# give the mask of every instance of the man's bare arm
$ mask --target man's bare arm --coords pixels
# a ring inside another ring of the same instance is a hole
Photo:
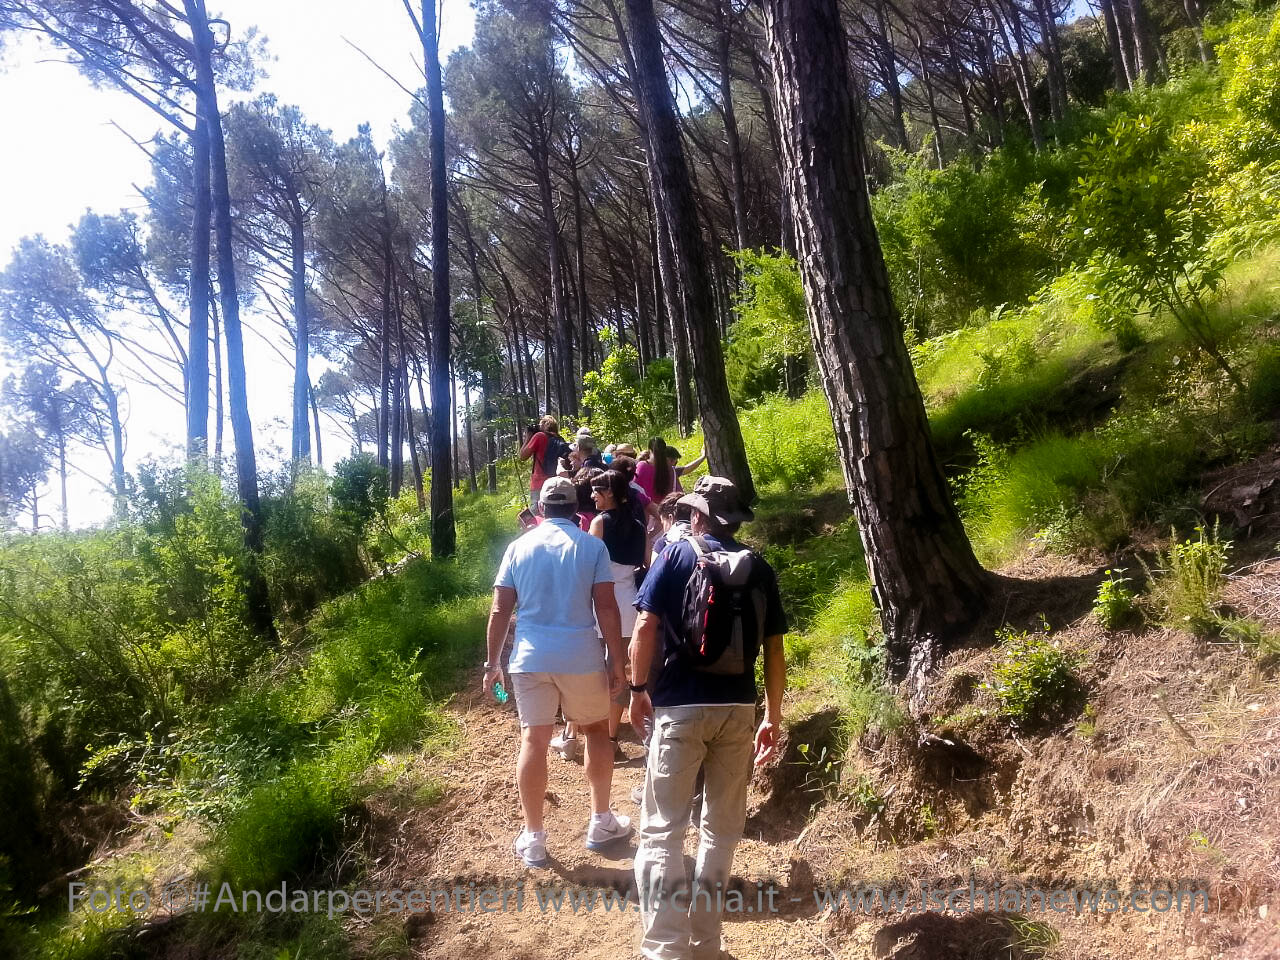
[[[657,614],[647,611],[639,611],[629,650],[633,682],[638,685],[647,681],[657,643],[658,633],[662,618]]]
[[[776,750],[781,721],[781,707],[785,684],[785,652],[782,634],[764,637],[763,658],[765,716],[757,730],[755,764],[761,764],[772,758]]]
[[[501,665],[500,660],[517,598],[516,590],[511,587],[495,586],[487,630],[487,654],[486,661],[490,666],[486,670],[482,684],[484,692],[489,693],[494,681],[501,677]]]
[[[614,586],[611,581],[594,584],[592,590],[593,603],[598,623],[615,670],[611,682],[611,692],[614,696],[621,691],[621,687],[617,682],[619,675],[625,683],[625,675],[622,670],[625,652],[622,645],[621,632],[621,618],[614,591]]]

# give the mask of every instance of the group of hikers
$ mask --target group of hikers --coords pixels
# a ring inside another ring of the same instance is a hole
[[[600,850],[633,834],[631,818],[610,809],[610,790],[624,712],[647,753],[645,784],[632,797],[641,806],[634,869],[643,924],[642,954],[652,960],[720,958],[720,910],[735,848],[745,827],[747,790],[753,764],[769,761],[777,747],[785,673],[783,638],[787,625],[774,572],[763,558],[734,539],[742,523],[754,517],[729,478],[702,475],[686,495],[680,479],[706,459],[702,456],[681,470],[678,454],[657,437],[640,457],[629,443],[601,448],[585,428],[566,444],[553,417],[544,417],[530,434],[520,456],[534,461],[530,491],[539,514],[522,513],[525,532],[507,547],[495,580],[482,687],[490,696],[503,678],[502,656],[514,613],[514,639],[507,668],[521,726],[517,779],[525,824],[513,843],[516,854],[530,867],[546,866],[549,851],[543,811],[551,747],[570,760],[583,740],[592,813],[585,836],[587,849]],[[691,884],[683,860],[684,835],[692,817],[699,829],[699,851]],[[755,661],[763,656],[764,715],[758,726]],[[554,738],[557,716],[566,724]]]

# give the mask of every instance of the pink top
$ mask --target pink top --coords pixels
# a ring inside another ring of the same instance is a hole
[[[637,464],[634,480],[636,484],[642,488],[649,500],[660,500],[655,490],[656,470],[654,464],[648,459]],[[680,483],[674,467],[670,467],[672,475],[672,482],[668,492],[680,490]]]

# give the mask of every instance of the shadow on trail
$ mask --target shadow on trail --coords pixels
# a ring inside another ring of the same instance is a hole
[[[872,945],[873,955],[878,960],[1029,960],[1034,957],[1042,957],[1050,946],[1057,941],[1057,933],[1048,924],[1002,913],[984,912],[956,916],[937,913],[916,914],[882,927],[876,934]]]

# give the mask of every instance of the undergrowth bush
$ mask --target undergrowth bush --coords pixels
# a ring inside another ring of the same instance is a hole
[[[1174,533],[1174,542],[1159,556],[1155,570],[1145,568],[1151,583],[1151,599],[1167,625],[1202,635],[1210,634],[1221,627],[1221,619],[1218,611],[1231,541],[1221,539],[1219,526],[1216,521],[1211,530],[1201,525],[1195,528],[1196,537],[1179,542]]]
[[[1105,578],[1100,585],[1093,606],[1093,611],[1103,628],[1114,630],[1128,623],[1136,613],[1135,592],[1127,585],[1131,582],[1124,574],[1123,568],[1105,570]]]
[[[1035,631],[1019,631],[1006,627],[997,633],[1001,646],[1001,658],[992,669],[992,680],[984,685],[996,699],[1001,715],[1019,726],[1029,727],[1049,722],[1065,709],[1078,689],[1078,681],[1074,672],[1080,657],[1063,650],[1059,644],[1049,638],[1050,626],[1042,619],[1040,628]]]
[[[788,488],[803,488],[811,486],[831,470],[838,469],[838,458],[830,415],[822,391],[814,388],[797,401],[790,401],[782,395],[772,395],[758,405],[740,412],[740,421],[753,478],[757,486],[780,484]]]

